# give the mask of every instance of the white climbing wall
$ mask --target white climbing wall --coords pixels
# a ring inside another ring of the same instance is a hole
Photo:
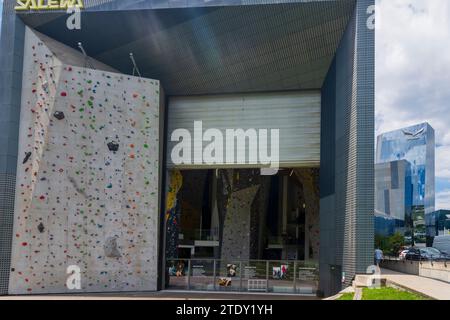
[[[159,190],[159,134],[160,86],[159,81],[134,77],[112,72],[114,70],[92,60],[96,70],[84,68],[84,58],[75,51],[28,29],[26,30],[16,196],[14,224],[14,233],[9,294],[19,294],[133,291],[157,290],[157,273]],[[70,290],[66,287],[67,269],[72,264],[81,269],[81,290]],[[110,151],[108,143],[118,144],[118,151]]]

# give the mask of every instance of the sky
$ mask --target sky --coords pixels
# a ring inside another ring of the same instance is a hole
[[[389,131],[426,121],[435,129],[436,141],[436,209],[450,209],[450,0],[377,0],[376,62],[376,135]]]

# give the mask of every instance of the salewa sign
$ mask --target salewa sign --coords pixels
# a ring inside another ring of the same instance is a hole
[[[32,10],[66,10],[72,8],[84,9],[83,0],[17,0],[17,6],[15,6],[15,11]]]

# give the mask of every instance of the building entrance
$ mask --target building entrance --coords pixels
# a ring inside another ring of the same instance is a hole
[[[259,169],[170,170],[167,194],[165,237],[166,274],[165,281],[165,289],[246,291],[315,294],[318,285],[319,211],[318,168],[304,168],[302,169],[282,169],[276,176],[262,176]]]

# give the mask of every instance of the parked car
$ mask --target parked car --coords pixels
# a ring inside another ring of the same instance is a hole
[[[411,249],[403,249],[405,250],[401,250],[399,254],[399,259],[401,260],[405,260],[406,256],[406,255],[409,251]]]
[[[420,261],[428,261],[432,260],[435,261],[450,260],[450,255],[443,253],[437,249],[432,247],[428,247],[426,248],[410,248],[406,254],[405,255],[405,259],[407,260]]]
[[[433,243],[433,247],[437,249],[446,254],[450,254],[450,235],[445,235],[443,236],[438,236],[434,237]]]

